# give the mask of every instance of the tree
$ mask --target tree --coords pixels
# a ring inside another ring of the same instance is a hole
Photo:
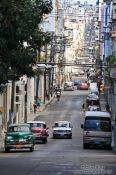
[[[40,24],[42,23],[44,15],[50,13],[52,9],[52,5],[51,0],[19,0],[21,1],[15,0],[1,0],[0,3],[0,84],[5,83],[9,80],[12,80],[12,85],[11,106],[11,115],[13,115],[14,111],[14,94],[15,80],[18,80],[22,75],[26,75],[30,77],[34,75],[33,65],[36,63],[37,51],[41,49],[39,48],[44,45],[49,42],[50,42],[50,35],[48,32],[44,33],[41,29]]]
[[[0,78],[0,84],[5,83],[9,80],[16,80],[21,76],[25,74],[29,77],[34,75],[33,66],[36,62],[37,50],[41,49],[39,48],[44,45],[50,41],[50,34],[46,32],[46,33],[42,32],[40,27],[39,27],[43,20],[44,15],[50,13],[52,9],[52,5],[51,0],[19,0],[21,1],[13,0],[1,0],[0,3]],[[24,43],[26,43],[26,47],[25,45]]]

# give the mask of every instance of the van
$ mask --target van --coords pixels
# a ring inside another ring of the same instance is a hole
[[[84,120],[84,124],[81,125],[81,128],[83,128],[83,148],[85,149],[89,147],[90,146],[102,146],[108,149],[111,149],[112,138],[112,134],[111,119],[110,113],[102,111],[86,111],[85,113]]]

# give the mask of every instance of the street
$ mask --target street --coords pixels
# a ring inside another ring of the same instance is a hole
[[[83,121],[82,110],[82,105],[87,95],[87,91],[74,90],[76,91],[63,91],[60,101],[54,99],[51,105],[47,107],[45,111],[40,113],[40,116],[36,116],[36,120],[44,120],[49,128],[49,134],[48,143],[44,144],[40,143],[35,145],[35,151],[31,153],[27,151],[12,151],[9,153],[5,153],[2,149],[0,152],[0,175],[71,175],[82,174],[80,175],[89,174],[98,174],[105,175],[109,174],[114,175],[116,174],[116,156],[112,150],[106,150],[101,148],[97,148],[83,149],[83,141],[81,125]],[[72,133],[72,139],[52,139],[52,128],[54,121],[58,120],[66,120],[70,121],[73,126]]]

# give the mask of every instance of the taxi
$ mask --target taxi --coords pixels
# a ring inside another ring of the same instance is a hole
[[[30,152],[33,152],[34,150],[35,138],[32,132],[31,133],[30,125],[28,124],[13,124],[9,125],[7,132],[4,133],[6,133],[4,142],[5,152],[10,152],[11,149],[30,149]]]

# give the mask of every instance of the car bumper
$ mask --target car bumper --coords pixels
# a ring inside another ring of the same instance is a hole
[[[111,142],[113,141],[109,140],[104,141],[98,140],[84,140],[84,143],[89,145],[98,146],[104,146],[111,145]]]
[[[35,136],[35,142],[39,141],[43,141],[44,140],[48,137],[45,136]]]
[[[80,87],[80,90],[88,90],[88,87]]]
[[[62,134],[56,133],[58,134],[53,134],[53,138],[71,138],[72,136],[72,134],[64,134],[66,133]]]
[[[14,149],[22,149],[29,148],[33,147],[33,144],[28,144],[20,145],[22,144],[13,145],[15,144],[12,145],[8,144],[10,145],[5,145],[5,148]]]

